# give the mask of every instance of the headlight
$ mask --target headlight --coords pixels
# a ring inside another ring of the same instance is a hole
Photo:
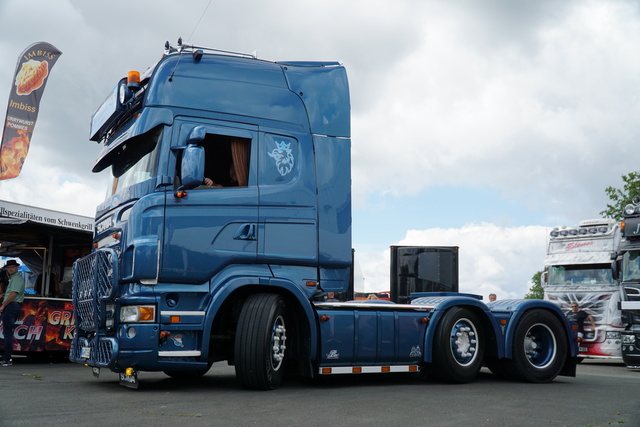
[[[606,332],[606,339],[620,339],[621,337],[621,336],[620,332]]]
[[[635,206],[631,204],[627,204],[624,209],[624,213],[628,215],[633,215],[635,211]]]
[[[120,321],[123,323],[151,323],[155,321],[155,306],[147,305],[136,306],[125,306],[121,307],[120,316]]]
[[[636,338],[634,334],[623,334],[622,337],[622,343],[625,344],[634,344],[636,340]]]

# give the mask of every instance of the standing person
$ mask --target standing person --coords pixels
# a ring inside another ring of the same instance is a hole
[[[592,329],[595,332],[596,327],[595,322],[592,316],[584,311],[580,309],[579,305],[574,301],[571,305],[571,311],[566,315],[568,320],[577,324],[578,326],[578,337],[582,338],[584,334],[584,320],[588,319],[591,323]]]
[[[495,293],[491,293],[490,295],[489,293],[489,302],[493,302],[497,300],[497,297]]]
[[[13,348],[15,323],[21,314],[21,306],[24,299],[25,283],[21,275],[18,271],[19,264],[14,260],[10,260],[6,262],[5,268],[10,277],[0,310],[1,317],[3,324],[4,348],[4,357],[1,366],[12,366],[12,357]]]

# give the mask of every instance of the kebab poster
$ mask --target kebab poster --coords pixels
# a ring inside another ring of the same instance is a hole
[[[20,173],[28,153],[31,140],[38,114],[40,101],[46,85],[47,79],[61,52],[49,43],[43,42],[37,42],[25,49],[19,57],[11,88],[3,132],[0,154],[0,181],[17,177]]]

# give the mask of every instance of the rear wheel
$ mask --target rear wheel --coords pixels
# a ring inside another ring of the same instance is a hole
[[[235,366],[236,376],[241,385],[246,388],[264,390],[275,389],[282,383],[287,360],[286,354],[287,342],[287,319],[285,303],[280,296],[273,294],[256,294],[250,296],[246,301],[241,311],[237,328],[235,343]]]
[[[563,355],[567,354],[567,342],[562,325],[559,319],[548,311],[537,309],[525,313],[519,321],[515,330],[512,359],[504,361],[508,371],[511,376],[521,380],[537,383],[550,382],[560,373],[564,363]]]
[[[484,339],[482,326],[477,316],[470,310],[460,307],[455,307],[448,310],[444,315],[437,327],[433,345],[433,364],[432,375],[444,380],[461,383],[472,381],[477,375],[483,363],[484,347]]]

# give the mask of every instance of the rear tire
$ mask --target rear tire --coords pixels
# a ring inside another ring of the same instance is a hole
[[[470,310],[460,307],[453,307],[446,312],[437,327],[433,344],[433,366],[431,373],[438,378],[451,382],[464,383],[472,381],[477,375],[482,366],[484,354],[484,331],[478,317]]]
[[[567,354],[568,346],[563,326],[558,318],[546,310],[536,309],[525,313],[518,322],[515,330],[512,359],[505,359],[505,365],[511,377],[517,379],[529,382],[538,383],[550,382],[559,374],[563,367],[564,363],[563,355]]]
[[[280,386],[283,380],[288,359],[286,351],[287,346],[286,325],[288,320],[285,304],[282,298],[275,294],[256,294],[250,296],[246,301],[241,311],[237,328],[235,342],[235,366],[236,376],[240,384],[245,388],[261,390],[267,390],[274,389]]]

